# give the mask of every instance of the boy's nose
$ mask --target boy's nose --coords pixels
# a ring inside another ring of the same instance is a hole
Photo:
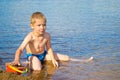
[[[43,28],[45,27],[42,25],[40,25],[41,30]]]
[[[41,30],[45,29],[45,26],[44,25],[40,25],[40,29],[43,29]]]

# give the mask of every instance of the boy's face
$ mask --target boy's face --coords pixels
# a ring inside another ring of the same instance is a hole
[[[31,29],[32,27],[33,31],[39,35],[43,35],[46,29],[46,24],[45,20],[41,19],[36,19],[34,24],[31,24]]]

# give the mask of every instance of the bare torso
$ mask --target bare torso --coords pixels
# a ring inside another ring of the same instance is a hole
[[[31,35],[31,39],[27,45],[26,47],[26,51],[27,53],[38,54],[43,53],[45,49],[48,38],[48,33],[46,33],[42,36],[36,36],[32,33],[29,35]]]

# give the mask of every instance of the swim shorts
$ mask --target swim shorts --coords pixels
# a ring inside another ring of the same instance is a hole
[[[44,59],[47,53],[47,51],[45,51],[41,54],[34,54],[28,53],[26,54],[27,56],[28,59],[30,56],[35,56],[42,62],[44,62]]]

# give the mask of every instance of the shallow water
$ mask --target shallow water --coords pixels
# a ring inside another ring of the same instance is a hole
[[[5,68],[4,63],[12,61],[14,57],[14,53],[15,51],[18,47],[27,33],[31,31],[30,27],[29,26],[29,18],[33,12],[37,11],[41,11],[42,12],[46,15],[47,19],[47,31],[51,34],[52,40],[52,46],[54,50],[55,51],[64,54],[66,54],[72,57],[81,59],[85,59],[90,57],[91,56],[92,56],[96,59],[93,61],[88,63],[72,62],[67,62],[67,63],[60,66],[60,68],[56,69],[53,75],[50,75],[50,79],[53,80],[107,80],[119,80],[120,78],[120,44],[120,26],[119,28],[120,22],[120,4],[119,6],[120,2],[119,0],[76,0],[72,1],[68,0],[44,0],[46,1],[40,0],[33,1],[31,0],[19,0],[21,1],[15,0],[10,0],[12,1],[6,0],[2,0],[4,1],[0,1],[0,55],[0,65],[4,70]],[[25,54],[22,54],[21,60],[25,62],[26,58]],[[40,75],[44,76],[46,75],[42,74]]]

